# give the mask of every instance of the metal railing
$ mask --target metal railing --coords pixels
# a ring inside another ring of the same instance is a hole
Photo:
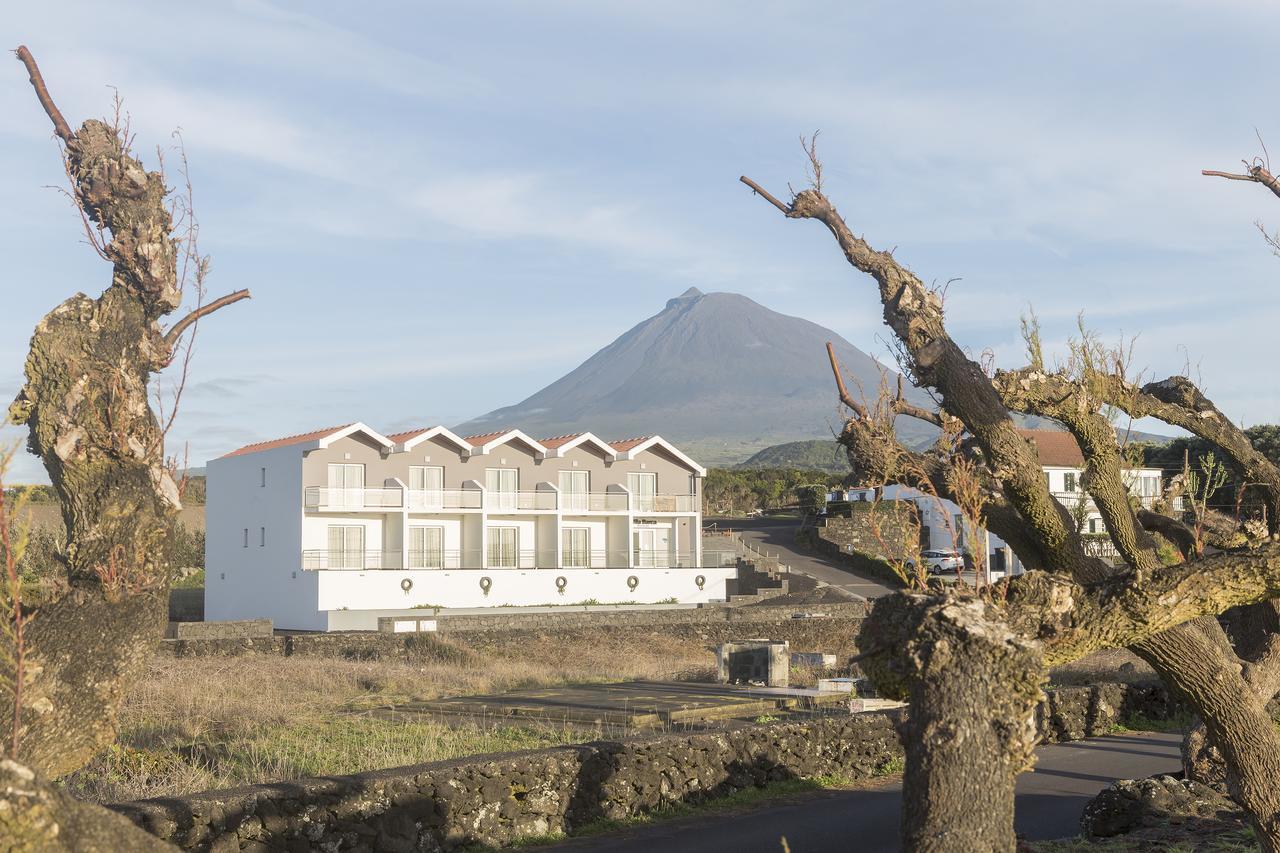
[[[702,553],[702,567],[707,568],[724,568],[736,566],[739,558],[738,552],[732,551],[708,551],[704,549]]]
[[[448,569],[477,568],[482,566],[481,553],[478,549],[427,549],[423,550],[411,549],[407,553],[407,569]]]
[[[608,566],[608,552],[604,550],[583,550],[573,549],[563,551],[561,556],[560,567],[565,568],[594,568]]]
[[[480,509],[483,505],[484,491],[477,489],[440,489],[438,490],[408,490],[407,495],[407,506],[410,511],[441,511],[465,509]]]
[[[665,549],[635,549],[632,553],[632,566],[636,568],[688,568],[697,567],[696,554],[684,552],[672,553]]]
[[[402,553],[398,550],[313,549],[302,551],[302,569],[307,570],[367,570],[398,569],[402,568]]]
[[[403,496],[402,490],[398,488],[339,488],[307,487],[304,492],[304,505],[307,510],[329,509],[350,510],[367,509],[398,508],[402,506]]]
[[[557,493],[549,490],[541,491],[491,492],[485,493],[484,505],[486,510],[490,512],[504,512],[528,510],[554,511],[557,507]]]

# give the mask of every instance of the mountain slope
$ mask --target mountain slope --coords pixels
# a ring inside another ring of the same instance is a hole
[[[704,462],[740,461],[754,450],[785,440],[830,438],[841,422],[824,346],[831,340],[845,369],[852,393],[875,397],[884,370],[893,384],[897,376],[835,333],[812,322],[774,312],[741,295],[729,293],[704,294],[693,287],[653,316],[635,326],[568,374],[519,403],[489,413],[457,427],[466,435],[515,425],[539,437],[589,429],[607,439],[657,433],[683,444]],[[932,428],[911,419],[899,420],[908,437],[922,438]],[[909,397],[919,404],[930,405],[928,396],[912,388]]]

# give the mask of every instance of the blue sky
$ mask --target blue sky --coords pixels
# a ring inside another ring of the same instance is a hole
[[[826,324],[865,350],[882,355],[885,334],[872,282],[849,269],[820,225],[785,220],[736,181],[744,172],[779,193],[805,179],[798,136],[819,128],[827,191],[855,230],[910,265],[925,281],[955,279],[946,301],[953,335],[976,353],[990,347],[1001,366],[1020,365],[1017,317],[1032,303],[1058,346],[1074,329],[1077,311],[1108,338],[1139,334],[1136,363],[1163,377],[1191,363],[1224,411],[1246,424],[1280,420],[1280,395],[1272,378],[1280,269],[1252,225],[1258,219],[1280,228],[1280,204],[1257,186],[1200,178],[1200,168],[1230,168],[1259,151],[1255,126],[1280,154],[1280,121],[1270,100],[1280,8],[1265,2],[887,3],[664,2],[118,2],[111,7],[65,0],[8,8],[0,32],[34,50],[57,102],[72,124],[108,112],[114,85],[125,101],[141,153],[172,145],[171,130],[183,130],[214,295],[248,286],[255,296],[202,324],[189,387],[169,448],[198,463],[249,441],[360,419],[384,430],[465,419],[532,394],[688,287],[742,292],[771,308]],[[57,150],[19,62],[10,59],[0,77],[0,180],[7,203],[0,207],[0,398],[16,393],[30,330],[43,314],[74,291],[100,292],[110,271],[81,240],[77,214],[53,187],[64,182]],[[39,479],[39,465],[25,458],[9,479]]]

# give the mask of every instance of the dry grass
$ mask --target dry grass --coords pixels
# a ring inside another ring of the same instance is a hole
[[[1135,683],[1147,683],[1160,680],[1155,672],[1145,661],[1126,649],[1110,649],[1093,653],[1069,664],[1054,668],[1050,673],[1050,683],[1054,685],[1074,686],[1110,682]]]
[[[64,782],[78,796],[103,803],[317,775],[333,775],[583,740],[582,732],[570,727],[482,720],[455,724],[420,718],[392,722],[367,711],[405,701],[576,683],[639,679],[672,680],[707,679],[713,671],[713,654],[705,648],[654,633],[643,644],[615,632],[585,631],[573,636],[530,636],[472,651],[440,643],[413,662],[279,656],[156,658],[122,707],[119,742]]]

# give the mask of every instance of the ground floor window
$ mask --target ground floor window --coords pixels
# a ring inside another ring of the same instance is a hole
[[[365,530],[363,526],[330,525],[327,530],[328,538],[327,568],[364,568],[365,554]]]
[[[410,530],[409,547],[409,568],[433,569],[443,568],[443,528],[436,526],[411,526]]]
[[[488,566],[492,568],[518,568],[518,528],[512,527],[489,527],[488,532]]]
[[[562,535],[562,562],[565,568],[585,568],[590,567],[589,536],[589,528],[564,528]]]

